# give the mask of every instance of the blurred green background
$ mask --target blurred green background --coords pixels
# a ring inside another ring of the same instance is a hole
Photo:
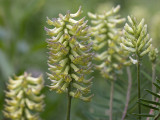
[[[50,18],[57,17],[59,13],[65,14],[68,9],[73,13],[77,11],[80,5],[84,11],[82,17],[87,15],[87,11],[96,12],[107,10],[119,4],[121,5],[121,15],[126,18],[127,15],[135,15],[138,19],[145,18],[147,23],[149,27],[149,32],[154,41],[154,45],[159,49],[160,47],[159,43],[160,37],[160,0],[0,0],[0,120],[4,119],[2,113],[4,102],[4,91],[7,87],[5,85],[7,81],[9,76],[13,76],[15,74],[19,75],[26,71],[33,74],[33,76],[38,76],[39,74],[43,74],[46,85],[50,83],[46,76],[47,68],[47,53],[46,44],[45,40],[47,37],[44,30],[44,26],[46,26],[46,15]],[[72,120],[108,120],[108,107],[109,95],[110,83],[106,80],[101,77],[98,71],[95,71],[92,75],[94,74],[95,78],[93,81],[94,83],[92,89],[92,91],[95,95],[91,103],[85,103],[80,100],[74,99],[72,102],[72,112],[71,116]],[[64,120],[66,114],[66,108],[67,98],[65,94],[60,95],[50,91],[46,86],[43,92],[46,96],[45,100],[46,104],[45,110],[41,114],[42,119],[47,120]],[[123,110],[125,103],[125,99],[127,87],[127,79],[126,70],[124,69],[123,75],[119,76],[115,86],[114,101],[115,101],[114,106],[113,115],[114,113],[114,120],[120,120]],[[143,61],[142,82],[142,93],[144,97],[148,97],[150,100],[150,96],[143,89],[146,88],[151,88],[151,65],[146,56]],[[131,120],[135,120],[134,116],[130,113],[137,111],[136,98],[136,80],[135,67],[131,66],[133,81],[131,96],[131,101],[130,101],[127,119]],[[160,77],[160,67],[158,62],[157,67],[157,77]],[[144,112],[148,112],[148,110],[144,108]]]

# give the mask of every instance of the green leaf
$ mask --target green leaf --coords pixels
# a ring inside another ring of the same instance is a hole
[[[147,100],[143,99],[139,99],[143,102],[147,102],[146,103],[157,105],[160,105],[160,103],[158,102]]]
[[[159,89],[160,89],[160,86],[156,83],[152,83]]]
[[[144,117],[154,117],[155,115],[150,114],[146,114],[142,113],[142,114],[133,113],[133,115]]]
[[[153,92],[149,90],[144,90],[155,96],[159,98],[160,98],[160,95]]]
[[[136,102],[142,105],[143,106],[150,108],[150,109],[159,110],[159,108],[151,106],[151,105],[144,104],[140,102]]]
[[[158,79],[157,80],[157,81],[160,85],[160,80]]]

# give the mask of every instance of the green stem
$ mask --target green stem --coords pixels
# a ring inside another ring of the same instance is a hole
[[[112,115],[113,103],[113,99],[114,85],[114,81],[111,81],[110,95],[110,105],[109,116],[109,120],[112,120]]]
[[[137,59],[138,57],[137,62],[138,62],[137,65],[137,76],[138,90],[138,102],[140,102],[141,94],[140,88],[141,88],[140,75],[140,60],[138,56]],[[138,104],[138,113],[141,114],[141,104]],[[139,116],[139,120],[141,120],[141,116]]]
[[[67,116],[66,120],[70,120],[70,116],[71,106],[71,100],[72,98],[69,93],[70,93],[70,90],[71,88],[69,84],[68,91],[68,99],[67,112]]]
[[[156,70],[155,71],[156,64],[154,63],[152,63],[152,92],[156,92],[156,89],[153,83],[155,82]],[[152,101],[155,101],[155,97],[153,95],[152,97]]]
[[[66,120],[70,120],[71,106],[71,104],[72,96],[70,95],[72,80],[69,84],[68,89],[67,96],[68,94],[68,99],[67,112],[67,116]],[[68,64],[71,65],[71,60],[69,56],[71,53],[71,48],[69,43],[68,47],[69,45],[69,51],[67,57],[68,58],[69,58]],[[70,69],[68,73],[69,74],[73,73],[72,72],[71,66],[70,65]],[[66,29],[66,26],[65,27]]]

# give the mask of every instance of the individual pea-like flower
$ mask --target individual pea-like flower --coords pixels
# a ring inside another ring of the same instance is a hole
[[[45,95],[41,94],[41,89],[42,91],[44,82],[42,76],[40,76],[37,78],[31,76],[31,74],[24,73],[24,75],[18,76],[14,76],[14,78],[9,78],[9,82],[7,85],[8,91],[4,92],[6,93],[6,100],[5,98],[6,105],[4,105],[4,110],[3,112],[5,117],[10,119],[13,120],[40,120],[40,118],[38,112],[40,112],[43,110],[44,106],[44,102],[43,100],[44,96]]]
[[[122,39],[121,47],[125,50],[136,55],[139,58],[141,58],[151,50],[152,44],[151,45],[152,40],[149,35],[147,31],[147,26],[148,25],[144,24],[144,20],[143,18],[139,24],[138,24],[135,17],[132,17],[128,16],[128,20],[130,24],[130,25],[127,23],[125,24],[123,33],[124,35],[124,37]],[[130,56],[131,61],[135,64],[137,63],[137,60],[136,60],[131,57]]]
[[[49,68],[50,73],[47,73],[48,77],[51,81],[51,85],[48,87],[52,90],[56,90],[58,94],[59,93],[63,93],[68,92],[70,96],[74,97],[75,98],[79,98],[85,101],[90,101],[93,95],[88,95],[90,92],[90,87],[92,83],[91,82],[92,78],[88,79],[87,80],[85,75],[86,75],[92,72],[92,63],[91,61],[93,56],[92,49],[92,43],[89,42],[91,38],[88,30],[89,26],[87,24],[87,19],[85,22],[85,17],[79,20],[75,20],[76,17],[79,17],[82,12],[81,7],[80,7],[78,11],[74,14],[71,14],[69,10],[66,14],[66,15],[59,14],[59,18],[55,18],[51,19],[47,18],[47,23],[52,26],[54,26],[54,28],[50,29],[46,28],[44,29],[48,32],[47,33],[51,38],[47,40],[49,52],[49,58],[48,62]]]
[[[120,8],[119,4],[116,8],[114,8],[108,12],[106,12],[103,14],[98,14],[88,13],[89,17],[93,20],[91,20],[92,26],[90,30],[92,31],[93,42],[94,44],[94,49],[97,53],[95,56],[95,61],[96,59],[99,65],[96,65],[96,68],[100,70],[103,77],[107,78],[108,79],[113,80],[115,75],[121,73],[122,66],[125,64],[129,64],[129,63],[126,59],[127,53],[122,50],[119,44],[121,40],[121,28],[118,28],[117,25],[122,23],[126,20],[124,18],[120,18],[120,16],[116,14],[119,10]]]
[[[158,49],[157,48],[153,48],[153,46],[149,53],[149,58],[152,63],[155,63],[157,59],[158,55]]]

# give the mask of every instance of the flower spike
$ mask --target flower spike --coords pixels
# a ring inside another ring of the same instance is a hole
[[[94,14],[89,12],[88,15],[91,19],[91,22],[92,26],[90,29],[91,33],[92,31],[93,43],[94,43],[93,47],[95,51],[97,51],[96,55],[95,56],[95,60],[100,63],[97,63],[100,65],[96,65],[96,68],[101,71],[101,74],[106,78],[112,80],[114,79],[115,74],[120,73],[122,66],[122,65],[126,65],[130,63],[129,62],[126,58],[127,58],[126,56],[128,55],[126,51],[125,53],[122,48],[121,48],[119,44],[122,40],[121,39],[122,31],[121,33],[121,28],[119,28],[116,26],[124,22],[125,20],[124,18],[120,18],[120,16],[116,14],[119,12],[120,8],[119,4],[117,7],[113,8],[109,11],[102,14]]]
[[[82,14],[81,6],[77,12],[73,14],[68,11],[67,11],[66,15],[59,14],[59,18],[53,18],[51,21],[48,17],[47,20],[48,25],[52,25],[55,27],[51,29],[45,28],[45,29],[47,33],[51,38],[47,40],[49,52],[49,58],[48,62],[49,68],[50,73],[47,73],[48,77],[51,81],[51,85],[48,87],[52,90],[58,91],[56,92],[59,93],[64,93],[69,92],[69,95],[75,98],[78,98],[87,101],[91,100],[91,97],[85,97],[82,95],[88,95],[86,94],[90,93],[90,89],[91,81],[85,79],[85,75],[93,71],[90,69],[92,68],[91,61],[94,54],[93,54],[91,50],[92,48],[90,41],[90,34],[88,30],[88,28],[87,21],[85,21],[85,17],[79,20],[74,19]],[[70,87],[71,89],[68,88]]]
[[[12,120],[26,120],[24,119],[31,120],[40,120],[39,114],[36,112],[40,112],[43,111],[44,105],[44,100],[43,102],[44,95],[41,94],[41,90],[43,89],[44,83],[43,79],[41,75],[37,78],[31,77],[31,74],[24,73],[24,75],[19,76],[15,76],[12,80],[12,78],[9,79],[9,83],[7,85],[8,91],[4,92],[6,93],[6,98],[5,100],[6,104],[4,107],[4,112],[3,110],[4,115],[6,118],[10,118]]]
[[[144,20],[143,18],[139,24],[138,24],[136,19],[137,18],[128,16],[128,18],[129,24],[126,23],[124,27],[124,28],[123,32],[124,36],[122,39],[121,47],[125,50],[131,53],[135,54],[139,57],[141,58],[142,57],[146,54],[148,54],[152,47],[152,43],[151,45],[152,40],[149,35],[147,31],[147,26],[148,25],[144,24]]]

